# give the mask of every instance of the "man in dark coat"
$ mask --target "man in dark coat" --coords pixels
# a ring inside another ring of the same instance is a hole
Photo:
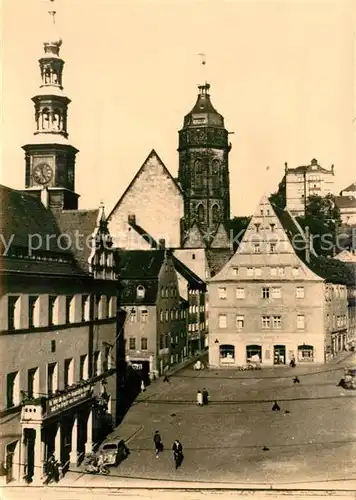
[[[163,447],[162,440],[160,434],[158,430],[156,430],[154,435],[153,439],[155,446],[156,458],[160,457],[159,456],[159,453],[163,451]]]
[[[208,392],[204,387],[202,391],[203,405],[207,405],[209,401],[209,396]]]
[[[183,450],[182,445],[179,440],[175,440],[172,447],[175,464],[175,468],[178,469],[182,463],[183,461]]]

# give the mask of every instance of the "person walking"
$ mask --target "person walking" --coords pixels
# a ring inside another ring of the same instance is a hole
[[[202,395],[203,405],[208,405],[209,400],[209,396],[208,391],[204,388],[203,387]]]
[[[157,458],[159,458],[159,453],[163,451],[163,445],[161,436],[158,430],[156,430],[154,435],[153,439],[155,446],[156,459]]]
[[[203,406],[203,395],[201,391],[199,389],[197,392],[197,402],[198,406]]]
[[[175,464],[175,469],[178,469],[181,465],[183,461],[184,456],[183,455],[183,449],[182,445],[179,440],[175,440],[172,447],[173,452],[173,456]]]

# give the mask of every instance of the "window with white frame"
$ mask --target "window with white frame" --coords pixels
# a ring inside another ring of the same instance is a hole
[[[270,244],[269,242],[269,247],[270,253],[275,253],[277,249],[277,244],[275,242],[271,242]]]
[[[79,374],[80,380],[84,380],[88,379],[89,374],[88,373],[88,355],[86,354],[84,354],[80,356],[80,361],[79,359],[80,364],[79,369]]]
[[[273,299],[280,299],[281,297],[281,288],[279,287],[272,287],[271,291],[271,295]]]
[[[232,271],[233,276],[238,276],[239,272],[239,271],[238,267],[234,267],[233,266]]]
[[[305,291],[303,286],[299,286],[297,287],[296,288],[296,298],[304,298],[305,296]]]
[[[261,319],[261,323],[262,329],[269,329],[271,325],[271,321],[270,316],[265,316],[264,314]]]
[[[314,360],[314,347],[310,345],[305,345],[304,343],[303,345],[299,345],[297,349],[298,354],[297,354],[299,363],[300,362],[313,362]]]
[[[47,394],[48,396],[52,396],[58,389],[58,363],[54,362],[56,363],[49,363],[47,366]]]
[[[294,277],[299,276],[299,268],[297,267],[293,267],[292,272],[292,274]]]
[[[218,290],[218,295],[219,299],[226,299],[227,297],[227,291],[226,287],[219,287]]]
[[[19,329],[21,325],[20,324],[21,313],[20,308],[21,304],[20,300],[21,300],[19,296],[15,296],[12,295],[8,296],[8,330],[12,330]]]
[[[244,328],[244,316],[242,315],[237,315],[236,318],[236,327],[237,329],[241,329]]]
[[[90,319],[90,295],[85,294],[87,295],[81,295],[81,317],[82,321],[89,321]]]
[[[236,288],[236,299],[244,299],[245,297],[245,289],[241,287],[237,287],[239,288]]]
[[[277,268],[273,267],[271,267],[270,270],[270,275],[273,276],[277,276]]]
[[[254,268],[254,276],[256,277],[260,277],[262,274],[262,269],[258,267],[256,268]]]
[[[40,326],[40,303],[39,296],[29,296],[29,311],[28,315],[29,319],[29,328],[35,328]]]
[[[253,243],[253,253],[261,253],[261,248],[259,243]]]
[[[298,314],[297,317],[297,329],[300,330],[304,329],[305,327],[305,316],[300,314]]]
[[[145,289],[142,285],[138,285],[136,289],[136,297],[140,299],[144,298],[145,296]]]
[[[219,328],[227,328],[227,315],[225,314],[219,314],[218,318],[218,322]]]
[[[74,384],[74,363],[73,358],[69,358],[64,360],[64,387],[66,388]]]
[[[277,315],[272,317],[272,325],[274,329],[280,329],[282,325],[281,320],[281,316]]]
[[[49,298],[48,320],[49,327],[50,326],[59,325],[59,298],[60,297],[51,295]]]
[[[254,269],[252,267],[248,267],[247,270],[247,276],[252,277],[254,274]]]
[[[18,406],[20,403],[20,386],[19,373],[20,372],[16,371],[7,374],[7,381],[6,379],[7,387],[7,408],[12,408],[10,407]]]
[[[133,307],[131,311],[130,309],[130,321],[131,323],[135,323],[137,320],[137,312]]]
[[[37,366],[36,368],[32,368],[28,370],[28,378],[27,391],[27,395],[29,398],[33,398],[35,399],[39,397],[39,369]]]
[[[285,268],[283,267],[277,267],[277,270],[278,276],[284,276],[285,274]]]
[[[148,310],[146,309],[142,309],[141,312],[141,322],[143,323],[147,323],[148,319]]]

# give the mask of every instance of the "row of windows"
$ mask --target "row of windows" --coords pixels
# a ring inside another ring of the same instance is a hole
[[[188,295],[199,295],[200,293],[201,292],[197,289],[189,289],[188,291]],[[192,254],[193,261],[195,258],[195,254]]]
[[[143,350],[147,350],[148,348],[148,341],[147,337],[141,337],[140,342],[140,349]],[[129,340],[129,350],[136,350],[136,340],[138,340],[134,337],[130,337]]]
[[[347,296],[347,288],[341,285],[335,285],[333,286],[326,286],[325,291],[325,300],[330,301],[334,298],[346,298]]]
[[[43,396],[51,397],[60,388],[59,377],[59,366],[58,362],[54,362],[47,365],[46,392],[41,394],[40,389],[40,369],[37,367],[32,368],[27,371],[27,383],[26,390],[21,390],[20,378],[21,372],[17,371],[7,374],[7,398],[6,405],[8,409],[21,403],[21,393],[28,398],[37,398]],[[113,362],[111,352],[111,347],[105,346],[104,359],[102,362],[102,351],[95,351],[93,357],[93,376],[97,376],[106,371],[112,368]],[[76,382],[74,358],[68,358],[64,360],[63,373],[63,388],[69,387]],[[79,381],[86,380],[89,378],[88,365],[88,355],[84,354],[79,356]]]
[[[275,266],[277,267],[270,267],[264,268],[265,273],[262,272],[262,267],[249,267],[245,268],[233,267],[232,270],[232,276],[240,276],[257,277],[261,277],[263,273],[272,277],[284,277],[286,274],[286,267]],[[300,275],[300,267],[292,267],[292,277],[296,277]]]
[[[326,317],[327,323],[327,325],[333,327],[343,327],[347,325],[347,316],[345,315],[338,315],[332,314],[334,315],[327,314],[327,319]]]
[[[186,310],[171,309],[171,310],[165,309],[167,310],[161,310],[160,313],[160,321],[162,322],[172,320],[185,319],[186,317]]]
[[[189,308],[189,313],[193,313],[204,312],[205,308],[205,306],[203,305],[197,306],[199,305],[190,305]]]
[[[281,287],[262,287],[260,295],[262,299],[267,299],[271,298],[276,299],[280,299],[282,296],[282,291]],[[219,299],[224,300],[228,299],[228,289],[225,287],[218,287],[218,295]],[[241,287],[237,287],[235,290],[235,299],[245,299],[246,295],[245,292],[245,288]],[[304,287],[300,286],[295,288],[295,298],[305,298],[305,291]]]
[[[161,334],[159,339],[160,349],[168,348],[171,346],[172,348],[176,347],[179,343],[179,340],[185,337],[185,333],[181,331],[180,335],[176,335],[174,338],[170,333]]]
[[[199,323],[195,323],[191,324],[188,325],[188,331],[192,332],[195,331],[204,330],[205,326],[205,323],[203,322]]]
[[[282,317],[279,315],[264,315],[260,317],[261,323],[261,329],[269,329],[271,328],[276,329],[280,329],[282,326]],[[245,315],[236,315],[235,320],[235,327],[238,329],[243,329],[245,325]],[[227,322],[227,314],[219,314],[218,319],[218,324],[219,328],[224,329],[228,327]],[[305,315],[297,315],[297,329],[302,330],[305,328]]]
[[[172,281],[169,287],[167,286],[161,288],[161,298],[176,297],[178,296],[178,291],[173,282]]]
[[[133,307],[132,310],[130,312],[130,317],[129,315],[130,322],[134,323],[138,321],[138,320],[143,323],[148,323],[149,313],[147,309],[143,309],[135,310]]]
[[[43,295],[29,296],[9,295],[7,305],[8,313],[7,330],[13,330],[23,328],[34,328],[46,326],[50,326],[88,321],[92,319],[104,319],[116,316],[116,297],[99,296],[95,296],[92,318],[90,308],[90,295],[52,296]],[[26,324],[23,324],[23,317],[27,318]],[[46,318],[42,313],[47,310]],[[27,310],[27,316],[21,313]]]

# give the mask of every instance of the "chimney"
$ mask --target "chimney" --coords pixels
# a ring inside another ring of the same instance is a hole
[[[128,217],[128,223],[131,225],[135,225],[136,223],[136,218],[135,214],[129,214]]]
[[[43,186],[42,190],[40,195],[42,204],[47,208],[49,207],[49,195],[48,188],[47,186]]]
[[[165,239],[159,239],[159,250],[165,250],[166,244]]]
[[[307,263],[310,263],[310,248],[311,238],[310,233],[309,226],[306,226],[305,229],[305,240],[306,238],[305,247],[305,259]]]

